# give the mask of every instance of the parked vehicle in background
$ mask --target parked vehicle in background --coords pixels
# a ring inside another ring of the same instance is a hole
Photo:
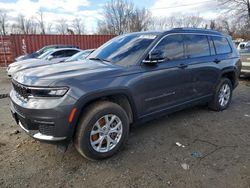
[[[232,97],[233,89],[237,86],[241,65],[239,54],[231,40],[231,37],[215,31],[202,29],[184,29],[181,28],[163,32],[144,32],[132,33],[116,37],[103,45],[90,54],[87,59],[69,64],[65,63],[25,70],[15,74],[12,80],[13,88],[10,94],[11,102],[10,106],[13,116],[22,129],[36,139],[53,143],[68,143],[73,140],[76,148],[80,154],[90,159],[102,159],[112,156],[120,150],[128,137],[130,124],[140,121],[144,121],[202,103],[208,104],[210,108],[216,111],[221,111],[229,107]]]
[[[46,52],[54,49],[63,48],[78,48],[79,50],[79,47],[75,45],[50,45],[46,46],[37,51],[30,54],[23,55],[16,58],[15,57],[15,61],[21,61],[27,59],[36,58]]]
[[[245,51],[247,52],[240,52],[240,56],[242,63],[241,75],[244,76],[250,76],[250,50],[249,52]]]
[[[89,49],[81,51],[70,57],[65,60],[64,61],[64,62],[68,62],[82,60],[84,59],[94,51],[96,49]]]
[[[28,59],[21,61],[15,62],[11,64],[7,67],[7,73],[9,77],[12,77],[15,72],[21,71],[25,69],[37,67],[46,65],[51,64],[62,62],[75,54],[81,51],[80,49],[68,48],[61,48],[59,49],[55,49],[49,50],[36,58]]]
[[[237,51],[238,49],[239,51],[244,49],[247,43],[248,42],[240,42],[237,47]]]

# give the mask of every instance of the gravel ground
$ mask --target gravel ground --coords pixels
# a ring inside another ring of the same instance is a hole
[[[216,112],[210,111],[205,107],[197,107],[185,110],[139,125],[132,127],[128,142],[124,150],[110,159],[96,162],[89,161],[79,155],[71,144],[65,153],[60,152],[55,146],[41,143],[34,140],[24,133],[15,123],[11,116],[9,109],[9,98],[0,99],[0,187],[155,187],[185,187],[198,188],[205,187],[246,188],[250,187],[250,80],[242,79],[234,94],[232,103],[229,109],[222,112]],[[0,70],[0,94],[7,93],[10,89],[10,81],[6,76],[5,70]],[[177,146],[176,141],[185,146]]]

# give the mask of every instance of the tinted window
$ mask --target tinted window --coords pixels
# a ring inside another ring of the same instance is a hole
[[[134,35],[129,34],[131,35],[125,35],[119,36],[109,41],[97,49],[92,53],[88,56],[88,59],[93,59],[98,58],[109,61],[114,64],[118,64],[124,66],[134,65],[143,54],[144,52],[149,46],[156,37],[156,35],[152,34],[132,34]]]
[[[51,54],[54,58],[66,57],[65,56],[65,50],[60,50],[62,51],[57,51]]]
[[[199,35],[187,34],[188,35],[184,35],[184,41],[186,48],[186,56],[189,58],[202,57],[211,55],[210,54],[210,50],[208,41],[207,36],[203,35]]]
[[[155,51],[160,51],[162,57],[167,60],[182,59],[184,58],[184,49],[183,40],[182,36],[178,34],[179,35],[171,35],[166,37],[162,40],[160,42],[156,47],[154,50]]]
[[[225,37],[221,37],[213,36],[213,38],[212,36],[214,44],[215,46],[216,52],[217,54],[221,54],[230,53],[231,52],[231,48],[226,38]]]
[[[80,51],[72,50],[66,50],[65,53],[65,57],[70,57]]]

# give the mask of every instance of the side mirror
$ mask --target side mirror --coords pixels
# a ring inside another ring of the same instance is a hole
[[[164,57],[164,53],[162,51],[158,50],[154,50],[150,53],[149,54],[148,59],[143,61],[144,63],[149,64],[155,64],[164,60],[165,59]]]
[[[51,55],[50,54],[47,58],[47,60],[52,60],[54,57]]]

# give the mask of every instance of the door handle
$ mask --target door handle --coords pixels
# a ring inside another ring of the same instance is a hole
[[[221,62],[221,60],[217,59],[216,58],[213,62],[217,64]]]
[[[183,63],[182,63],[178,65],[178,68],[184,69],[184,68],[188,67],[188,65]]]

